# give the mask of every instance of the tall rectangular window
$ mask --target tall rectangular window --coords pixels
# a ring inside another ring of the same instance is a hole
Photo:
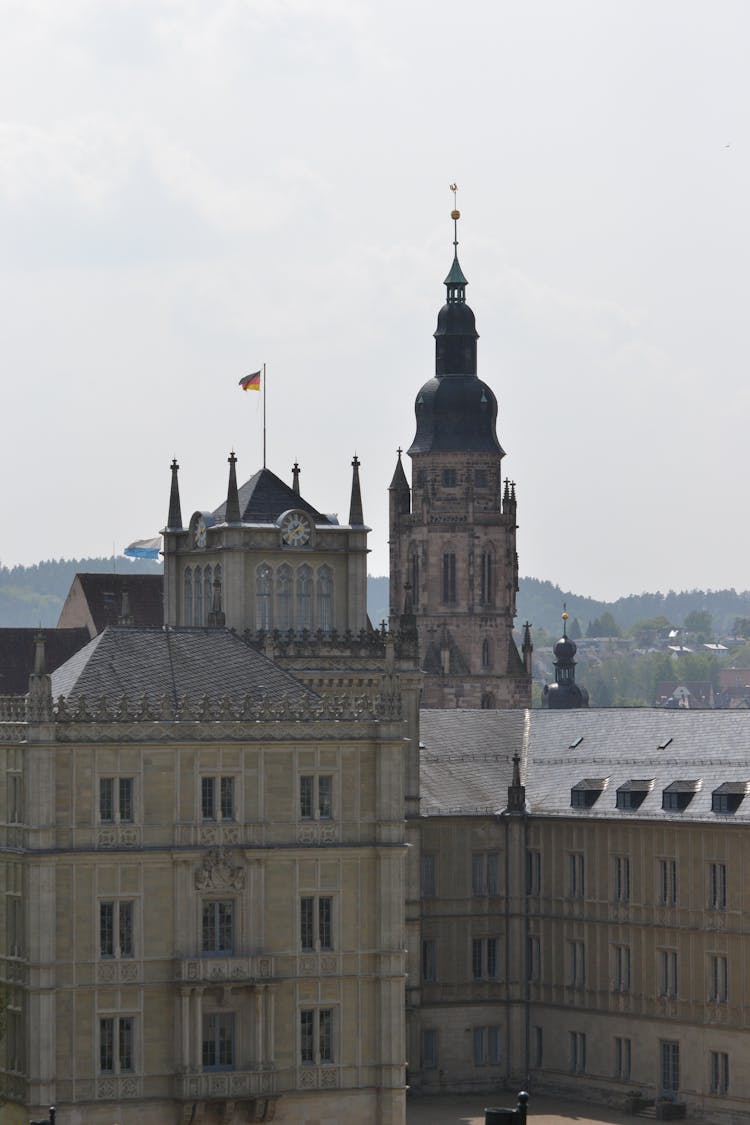
[[[100,958],[132,958],[134,954],[134,903],[130,901],[99,901],[99,942]]]
[[[631,1076],[631,1042],[630,1038],[620,1037],[615,1037],[614,1042],[614,1073],[615,1077],[622,1081],[629,1081]]]
[[[472,940],[472,977],[476,980],[486,979],[493,980],[498,978],[498,938],[478,938]]]
[[[22,957],[24,952],[23,914],[22,899],[20,895],[10,894],[5,898],[7,919],[6,926],[7,954],[11,957]]]
[[[99,1019],[99,1070],[104,1073],[127,1073],[135,1070],[135,1049],[134,1038],[135,1022],[133,1016],[125,1017],[104,1017]]]
[[[421,891],[422,897],[434,897],[436,894],[436,857],[431,854],[423,854],[421,857]]]
[[[475,853],[472,857],[472,893],[476,896],[497,896],[499,892],[499,856],[497,852]]]
[[[615,945],[613,948],[613,991],[620,992],[629,992],[631,987],[631,951],[629,945]]]
[[[6,1066],[9,1071],[15,1073],[23,1073],[25,1069],[24,1028],[21,1012],[17,1010],[6,1009],[6,1025],[5,1046]]]
[[[541,854],[539,850],[533,849],[528,849],[526,853],[526,893],[529,895],[536,895],[540,894],[541,888]]]
[[[22,778],[20,774],[8,774],[8,822],[11,824],[19,824],[23,822],[23,809]]]
[[[311,1008],[300,1010],[300,1058],[302,1063],[307,1065],[328,1064],[334,1062],[334,1042],[333,1009],[327,1008]]]
[[[673,950],[658,950],[657,955],[658,984],[659,996],[667,998],[676,998],[678,994],[678,975],[677,952]]]
[[[333,775],[300,775],[300,818],[305,819],[317,819],[322,820],[333,819]]]
[[[569,1036],[570,1060],[570,1071],[574,1074],[583,1074],[586,1070],[586,1037],[585,1033],[577,1031],[570,1031]]]
[[[709,1000],[715,1003],[728,1003],[728,964],[727,957],[723,955],[711,955],[709,959]]]
[[[213,777],[204,775],[201,779],[201,816],[204,821],[225,820],[234,820],[235,816],[234,797],[234,776]]]
[[[233,952],[234,924],[233,926],[234,902],[230,900],[207,900],[202,903],[202,953],[228,955]]]
[[[436,942],[432,939],[426,939],[422,941],[422,980],[425,982],[435,982],[437,978],[436,949]]]
[[[202,1064],[203,1070],[229,1070],[235,1067],[235,1013],[231,1012],[203,1013],[202,1032]]]
[[[680,1082],[680,1067],[679,1042],[664,1040],[660,1042],[661,1085],[662,1091],[666,1094],[678,1093]]]
[[[677,871],[676,860],[671,859],[659,859],[658,864],[658,899],[660,904],[666,906],[674,906],[677,902]]]
[[[543,1066],[543,1028],[539,1024],[531,1027],[531,1065],[537,1068]]]
[[[708,880],[709,884],[708,905],[710,910],[725,911],[727,906],[727,868],[725,863],[710,863],[708,869]]]
[[[585,879],[584,856],[582,852],[568,853],[568,889],[569,897],[574,898],[582,898],[585,894]]]
[[[719,1095],[726,1095],[729,1091],[729,1056],[727,1052],[710,1051],[710,1090],[712,1094]]]
[[[541,952],[540,939],[538,935],[528,935],[526,942],[526,972],[528,981],[539,981],[541,974]]]
[[[583,941],[575,940],[567,942],[568,950],[568,981],[569,987],[580,989],[585,987],[585,947]]]
[[[442,555],[442,578],[443,604],[455,604],[457,599],[456,572],[456,557],[455,553],[449,552]]]
[[[99,781],[99,818],[102,823],[132,823],[134,819],[134,779],[127,777],[114,778],[110,777],[101,777]]]
[[[629,856],[617,855],[614,858],[614,901],[622,903],[626,903],[630,901],[630,860]]]
[[[300,901],[300,943],[303,951],[312,951],[317,950],[328,951],[333,949],[333,901],[331,896],[303,896]]]
[[[422,1069],[427,1070],[437,1069],[438,1064],[438,1034],[436,1029],[423,1029],[421,1036],[421,1055]]]
[[[473,1027],[473,1053],[475,1066],[497,1065],[500,1061],[500,1031],[499,1026]]]

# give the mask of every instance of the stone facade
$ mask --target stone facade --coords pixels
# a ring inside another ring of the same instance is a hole
[[[370,700],[315,706],[259,705],[252,715],[218,700],[160,718],[124,704],[79,701],[74,715],[61,703],[52,709],[48,678],[38,675],[36,714],[31,701],[4,700],[0,725],[0,819],[4,868],[0,944],[9,1003],[2,1120],[25,1120],[56,1103],[60,1124],[142,1122],[334,1121],[342,1119],[404,1125],[404,855],[403,788],[405,745],[397,702],[375,708]]]

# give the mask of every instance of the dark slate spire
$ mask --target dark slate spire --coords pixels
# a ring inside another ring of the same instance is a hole
[[[461,214],[454,208],[452,215],[454,226],[454,259],[445,283],[447,291],[446,302],[439,311],[435,335],[435,376],[420,389],[415,404],[417,431],[408,454],[436,452],[489,452],[503,454],[496,432],[497,401],[492,390],[477,377],[477,339],[474,314],[466,302],[466,280],[458,260],[457,222]]]
[[[532,664],[533,644],[531,638],[531,624],[526,620],[524,627],[522,650],[522,654],[525,670],[530,675],[532,671]]]
[[[178,479],[179,466],[175,457],[171,464],[171,484],[169,510],[167,525],[167,530],[179,531],[183,529]]]
[[[232,450],[228,459],[229,467],[230,465],[225,517],[227,524],[241,523],[241,518],[238,491],[236,472],[236,456],[233,450]]]
[[[300,468],[298,463],[296,460],[292,468],[293,480],[292,489],[299,496],[300,490],[299,482]]]
[[[364,522],[359,475],[359,467],[360,463],[358,458],[355,453],[352,463],[352,479],[349,521],[349,526],[363,526]]]
[[[568,614],[565,608],[562,615],[563,625],[563,635],[554,647],[555,683],[544,687],[543,692],[543,702],[552,709],[564,709],[588,707],[589,698],[587,690],[579,686],[575,681],[575,655],[578,647],[567,635],[567,626]]]
[[[520,758],[518,754],[513,755],[513,765],[512,780],[511,784],[508,788],[508,799],[507,812],[521,813],[525,811],[525,787],[521,784],[520,763]]]

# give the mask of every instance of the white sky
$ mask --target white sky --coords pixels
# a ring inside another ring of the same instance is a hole
[[[269,370],[268,464],[286,480],[297,457],[304,494],[316,507],[347,517],[351,455],[360,457],[373,574],[387,572],[387,491],[398,446],[412,442],[414,396],[433,370],[435,321],[451,259],[450,181],[460,183],[461,259],[479,332],[479,373],[498,394],[506,473],[518,482],[520,571],[599,598],[662,588],[748,586],[747,466],[750,147],[749,7],[744,0],[524,0],[0,0],[0,346],[3,363],[3,564],[106,553],[159,531],[167,514],[171,456],[179,459],[183,515],[220,504],[226,492],[228,452],[236,448],[241,482],[261,465],[259,396],[238,390],[238,378],[266,362]]]

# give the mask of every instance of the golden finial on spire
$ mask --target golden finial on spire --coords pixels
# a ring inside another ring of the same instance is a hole
[[[457,209],[456,202],[457,204],[456,195],[459,186],[455,183],[450,184],[450,189],[453,194],[454,200],[454,207],[451,213],[451,217],[455,223],[460,217],[460,211]]]

